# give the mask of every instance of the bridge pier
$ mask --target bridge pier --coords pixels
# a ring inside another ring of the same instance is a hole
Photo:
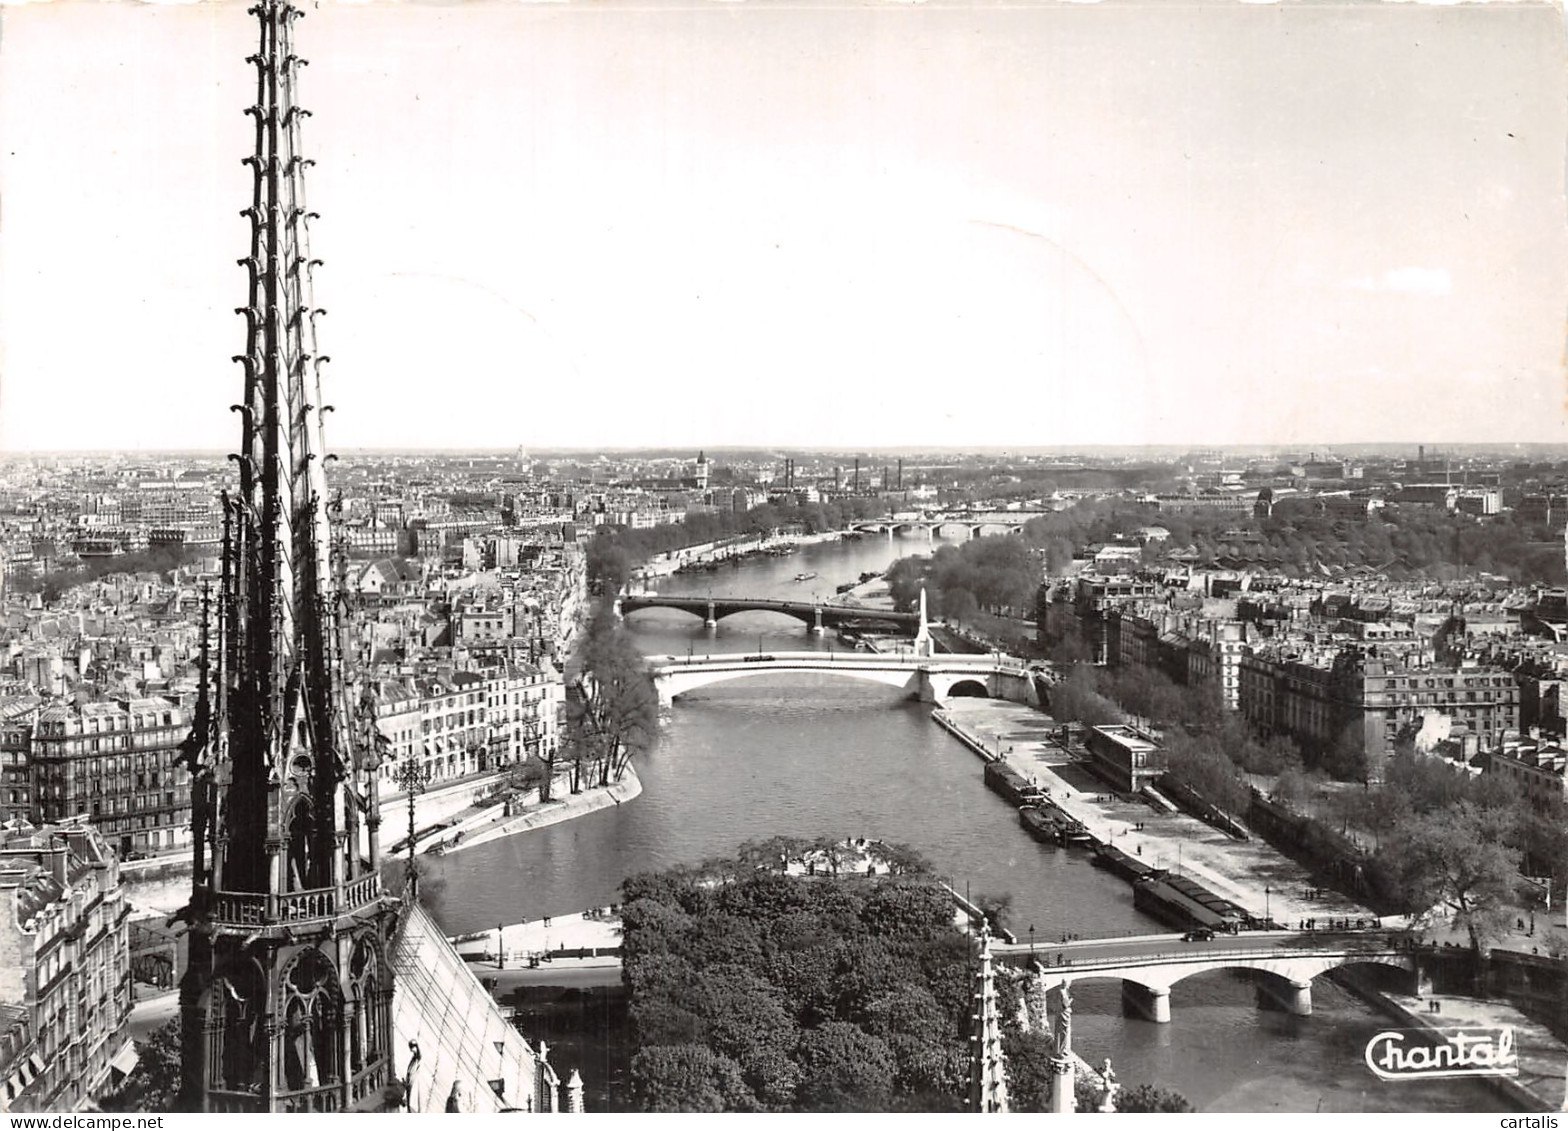
[[[822,635],[824,632],[822,610],[820,606],[816,606],[813,610],[814,621],[811,630],[814,635]]]
[[[1167,1024],[1171,1021],[1170,1002],[1170,990],[1166,988],[1152,988],[1124,979],[1122,983],[1122,999],[1124,1015],[1141,1018],[1157,1024]]]
[[[1289,995],[1285,1002],[1287,1012],[1297,1016],[1310,1016],[1312,1012],[1312,988],[1310,982],[1304,983],[1292,981],[1289,986]]]
[[[717,625],[717,621],[714,602],[710,600],[707,604],[704,625],[707,630],[711,631],[716,630]]]
[[[1259,973],[1255,982],[1257,1001],[1259,1008],[1284,1012],[1292,1015],[1304,1017],[1313,1015],[1311,982],[1302,982]]]

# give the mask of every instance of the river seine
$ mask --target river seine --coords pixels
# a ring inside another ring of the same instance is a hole
[[[772,675],[731,682],[694,692],[674,705],[658,749],[638,763],[644,793],[626,805],[436,859],[431,895],[440,921],[454,933],[612,903],[626,875],[731,853],[741,842],[775,835],[869,837],[912,844],[962,891],[1012,894],[1009,925],[1023,939],[1032,925],[1043,950],[1066,931],[1085,937],[1166,930],[1133,908],[1129,886],[1089,864],[1088,854],[1039,847],[1019,827],[1014,810],[982,785],[980,761],[929,719],[930,709],[878,685],[829,677]],[[1364,1046],[1388,1021],[1325,978],[1314,983],[1314,1014],[1304,1019],[1257,1008],[1251,983],[1224,972],[1191,977],[1173,988],[1170,1025],[1123,1018],[1117,983],[1090,983],[1074,994],[1074,1046],[1092,1063],[1110,1057],[1121,1081],[1174,1087],[1205,1111],[1508,1111],[1496,1093],[1475,1081],[1386,1083],[1374,1078],[1361,1059]],[[904,555],[930,551],[927,540],[881,538],[802,547],[798,553],[663,579],[660,592],[829,600],[837,585]],[[837,646],[832,634],[814,638],[799,622],[771,613],[736,614],[710,632],[693,616],[648,609],[628,621],[646,653],[826,649]]]

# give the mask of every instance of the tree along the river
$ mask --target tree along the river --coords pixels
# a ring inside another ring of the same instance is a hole
[[[1511,806],[1488,807],[1468,799],[1424,813],[1409,812],[1396,819],[1375,859],[1384,882],[1404,910],[1442,921],[1465,933],[1477,955],[1510,926],[1520,885],[1521,849],[1511,846],[1519,837],[1519,813]]]
[[[633,760],[657,744],[659,711],[657,693],[645,659],[606,599],[596,603],[583,625],[568,668],[572,678],[568,688],[566,743],[573,766],[573,793],[583,789],[583,773],[588,766],[596,767],[600,786],[619,781]]]
[[[635,1100],[644,1110],[749,1111],[959,1111],[965,1100],[976,955],[974,941],[953,927],[952,899],[912,850],[895,848],[900,874],[879,871],[888,858],[877,848],[878,874],[790,874],[783,869],[822,854],[825,844],[782,837],[744,845],[735,858],[631,877],[623,883],[623,959],[635,1045],[630,1067]],[[1020,972],[998,965],[995,984],[1007,1050],[1016,1110],[1044,1110],[1051,1068],[1040,1039],[1020,1033]],[[860,854],[843,844],[845,861]]]

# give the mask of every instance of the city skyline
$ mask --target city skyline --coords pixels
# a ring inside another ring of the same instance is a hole
[[[1561,158],[1564,131],[1561,13],[1550,7],[987,6],[783,9],[480,4],[452,8],[330,4],[311,10],[300,34],[315,199],[327,379],[341,450],[546,448],[1043,449],[1185,445],[1291,447],[1564,441],[1563,313],[1568,292]],[[238,5],[11,7],[0,53],[8,226],[0,236],[1,450],[222,448],[241,375],[226,359],[240,349],[246,174],[236,145],[248,20]]]

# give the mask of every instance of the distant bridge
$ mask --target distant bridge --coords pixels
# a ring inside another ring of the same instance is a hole
[[[970,538],[1018,533],[1030,519],[1036,517],[1035,513],[1013,512],[988,514],[964,513],[933,514],[911,519],[883,519],[864,521],[851,524],[851,529],[864,533],[896,535],[923,532],[927,537]]]
[[[688,597],[648,594],[621,596],[615,606],[622,615],[652,608],[678,609],[702,617],[707,627],[714,627],[717,622],[737,613],[752,611],[770,611],[790,616],[815,629],[838,628],[850,622],[871,622],[892,627],[914,630],[919,624],[918,613],[905,613],[849,605],[802,601],[792,601],[730,597]]]
[[[669,656],[650,657],[650,668],[662,704],[669,704],[679,696],[708,685],[749,677],[782,673],[823,674],[874,682],[904,690],[923,701],[936,703],[955,695],[983,696],[1033,704],[1039,703],[1031,671],[1014,658],[994,655],[925,655],[848,652],[772,652],[715,654],[691,657]]]
[[[1170,1022],[1170,987],[1191,975],[1226,969],[1253,971],[1261,1001],[1302,1017],[1312,1013],[1311,984],[1321,974],[1348,965],[1368,963],[1409,971],[1414,985],[1423,979],[1415,952],[1387,932],[1314,932],[1268,931],[1216,936],[1211,940],[1185,942],[1177,935],[1079,941],[1058,946],[1050,943],[990,943],[994,958],[1026,961],[1032,956],[1045,965],[1047,978],[1058,984],[1109,978],[1121,979],[1125,1010],[1159,1023]]]

